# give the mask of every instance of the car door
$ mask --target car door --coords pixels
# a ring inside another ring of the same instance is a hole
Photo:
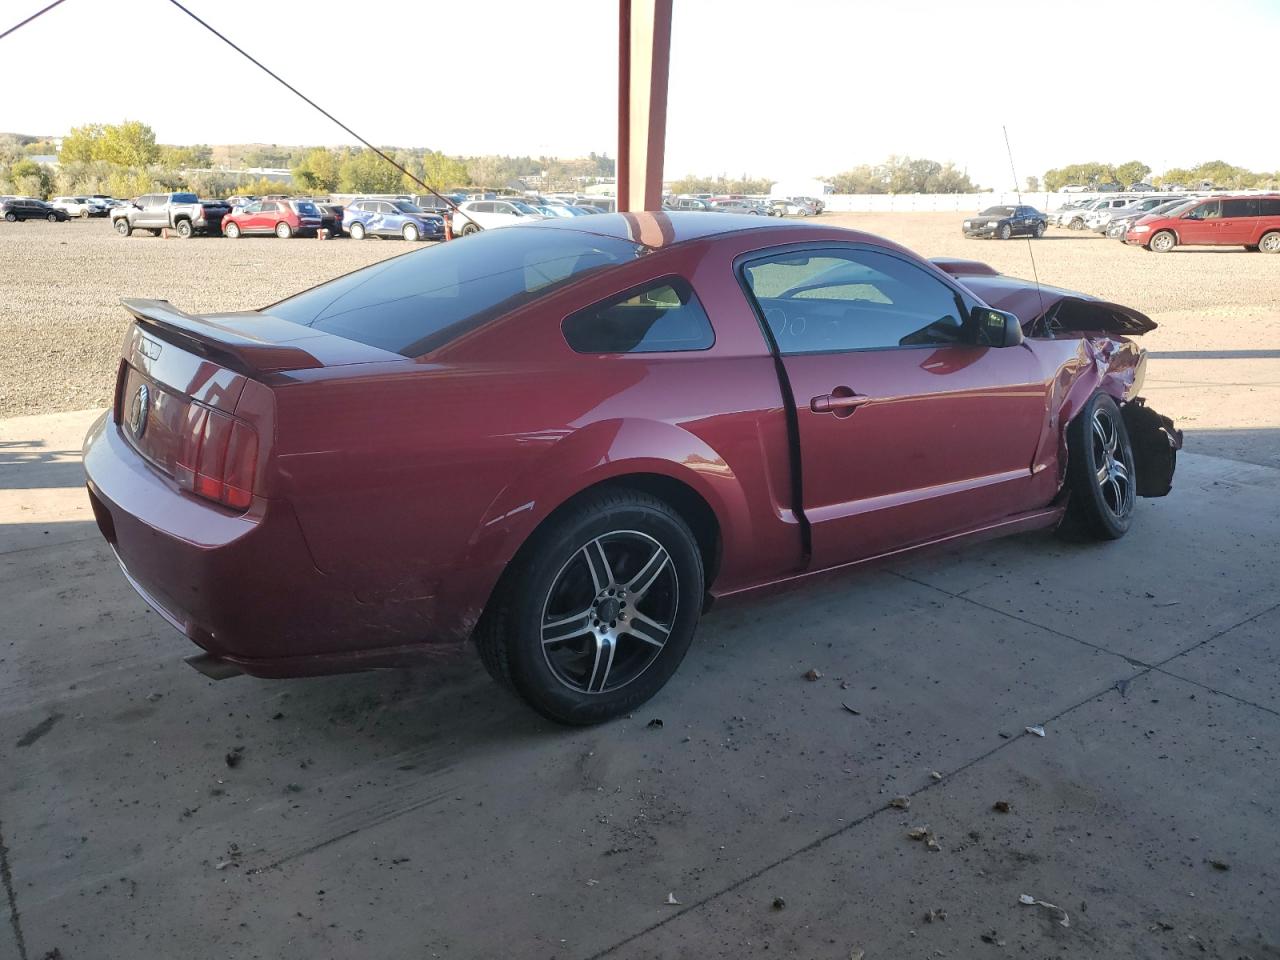
[[[260,221],[263,205],[262,201],[254,201],[243,207],[237,218],[241,233],[250,234],[255,232],[255,225]]]
[[[135,213],[133,220],[133,225],[148,228],[154,226],[153,220],[155,215],[154,200],[154,195],[144,195],[137,200],[138,209]]]
[[[799,448],[800,502],[811,527],[812,567],[821,568],[870,557],[974,528],[1037,507],[1031,467],[1045,419],[1047,387],[1034,354],[1027,347],[990,348],[972,342],[968,313],[976,301],[937,273],[888,250],[842,244],[795,248],[745,261],[740,270],[780,359],[792,398]]]
[[[1217,243],[1218,223],[1221,217],[1221,200],[1212,198],[1184,213],[1178,224],[1178,239],[1180,244],[1189,245],[1209,245]]]
[[[1218,223],[1218,243],[1231,245],[1256,243],[1256,239],[1253,235],[1259,213],[1259,202],[1257,198],[1229,198],[1222,200],[1222,216]]]

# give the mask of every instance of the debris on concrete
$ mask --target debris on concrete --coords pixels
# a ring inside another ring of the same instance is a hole
[[[860,711],[850,706],[846,703],[842,702],[841,705],[844,710],[854,715],[861,715]]]
[[[655,717],[648,722],[647,728],[652,729],[661,729],[664,725],[664,720]]]
[[[1069,917],[1066,910],[1056,905],[1027,894],[1021,894],[1019,897],[1019,903],[1025,905],[1038,905],[1059,915],[1057,922],[1065,928],[1070,926]]]
[[[145,699],[149,702],[156,702],[162,698],[163,694],[156,692],[152,692],[147,695]]]
[[[911,840],[920,841],[927,839],[931,834],[927,825],[922,825],[909,830],[907,835]]]
[[[1046,733],[1044,727],[1040,725],[1034,725],[1032,726],[1028,726],[1024,728],[1027,732],[1039,737],[1045,737]]]
[[[786,902],[784,898],[780,897],[775,897],[772,902],[772,910],[783,910],[786,906]]]
[[[288,783],[285,787],[285,792],[290,793],[298,793],[302,792],[303,788],[300,784],[294,783]]]
[[[808,681],[816,681],[820,679],[822,675],[818,670],[811,668],[803,674],[803,678]]]
[[[669,892],[665,901],[667,905],[681,905],[681,901],[677,899],[673,892]]]
[[[942,909],[930,909],[924,916],[924,922],[929,923],[945,921],[947,918],[947,912]]]
[[[930,772],[930,778],[936,781],[941,780],[944,776],[939,772],[935,770]]]
[[[994,803],[992,809],[997,812],[1007,814],[1011,812],[1011,806],[1009,802],[1005,800],[999,800]]]
[[[242,759],[245,747],[241,746],[236,746],[224,756],[225,763],[228,768],[234,768],[238,766]]]
[[[1230,870],[1230,864],[1225,861],[1218,859],[1211,859],[1208,861],[1213,870],[1226,871]]]
[[[909,808],[911,801],[909,797],[905,796],[897,796],[889,801],[889,805],[892,807],[905,810]]]
[[[1006,942],[1000,938],[996,930],[993,929],[988,932],[981,934],[980,938],[983,942],[1000,946],[1005,946]]]
[[[865,951],[861,949],[853,949],[850,954],[849,960],[864,960],[865,956]]]

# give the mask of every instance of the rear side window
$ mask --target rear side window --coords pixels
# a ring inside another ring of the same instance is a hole
[[[172,196],[172,202],[179,204],[191,204],[199,202],[197,196],[192,193],[174,193]]]
[[[1263,198],[1259,200],[1260,210],[1260,215],[1265,216],[1280,216],[1280,198]]]
[[[587,354],[610,354],[708,350],[714,343],[714,333],[709,320],[690,285],[684,279],[671,277],[662,279],[572,314],[563,321],[562,328],[566,341],[575,352]]]
[[[1223,200],[1223,218],[1242,217],[1255,217],[1259,215],[1258,200],[1251,198],[1241,198]]]
[[[409,357],[421,356],[480,326],[589,273],[635,260],[644,254],[644,246],[608,237],[528,227],[514,230],[485,231],[473,237],[400,256],[354,272],[263,309],[264,313]]]

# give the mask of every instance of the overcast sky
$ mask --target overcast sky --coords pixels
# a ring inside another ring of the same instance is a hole
[[[1218,158],[1255,169],[1280,169],[1280,127],[1272,78],[1280,29],[1280,0],[1042,2],[1038,0],[845,0],[675,0],[666,175],[739,173],[777,177],[827,174],[899,153],[953,161],[986,187],[1012,184],[1000,126],[1007,125],[1020,178],[1069,162],[1142,160],[1159,170]],[[616,3],[611,0],[469,0],[465,4],[416,0],[186,0],[187,5],[375,143],[430,147],[452,154],[616,154]],[[75,124],[135,119],[150,123],[162,143],[342,144],[347,136],[163,0],[70,0],[0,44],[0,130],[59,136]],[[0,30],[43,5],[44,0],[2,0]]]

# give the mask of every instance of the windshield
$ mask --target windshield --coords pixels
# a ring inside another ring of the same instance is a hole
[[[539,212],[531,206],[525,203],[517,201],[510,201],[512,205],[519,211],[527,215],[535,215]]]
[[[1150,213],[1154,215],[1168,215],[1179,214],[1188,209],[1199,201],[1195,198],[1169,202],[1153,209]]]
[[[421,250],[367,267],[264,308],[261,312],[409,357],[417,357],[437,349],[457,337],[531,301],[588,272],[638,259],[646,249],[642,246],[608,237],[530,227],[524,229],[485,231],[466,240]]]
[[[198,203],[198,197],[192,193],[175,193],[170,196],[173,203],[183,204]]]
[[[980,215],[985,216],[992,216],[1003,217],[1012,216],[1014,212],[1014,208],[1010,206],[996,206],[984,209]]]
[[[425,212],[416,205],[407,201],[396,201],[393,205],[398,211],[409,214],[421,214]]]

